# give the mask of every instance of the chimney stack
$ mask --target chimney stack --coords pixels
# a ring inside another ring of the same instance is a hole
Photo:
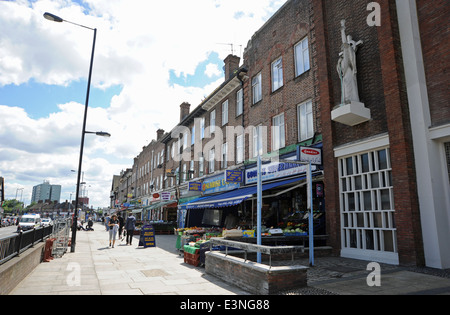
[[[161,139],[165,132],[163,129],[158,129],[157,132],[157,141],[159,141]]]
[[[189,115],[190,111],[190,104],[186,102],[183,102],[180,106],[180,121],[184,121],[182,120]]]
[[[224,59],[225,67],[224,65],[225,77],[225,81],[229,79],[233,76],[234,72],[239,69],[240,59],[240,57],[230,54]]]

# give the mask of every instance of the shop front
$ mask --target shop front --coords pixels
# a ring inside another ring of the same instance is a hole
[[[308,219],[310,214],[307,210],[307,195],[306,166],[288,162],[273,162],[262,165],[262,211],[261,216],[263,237],[277,237],[281,241],[288,241],[286,237],[303,237],[308,234]],[[186,212],[185,229],[194,228],[210,228],[221,229],[223,236],[245,237],[245,241],[251,241],[256,238],[255,233],[257,222],[257,177],[256,166],[249,166],[242,174],[242,181],[238,188],[226,190],[217,194],[203,196],[180,205],[179,209]],[[314,235],[326,235],[325,213],[323,189],[323,172],[317,167],[313,165],[312,180],[313,189],[314,229]],[[289,242],[295,240],[290,238]]]

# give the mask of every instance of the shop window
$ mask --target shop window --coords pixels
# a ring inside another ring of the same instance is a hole
[[[340,184],[341,214],[342,249],[371,251],[373,257],[382,257],[384,253],[397,253],[396,240],[397,232],[394,217],[395,213],[392,180],[392,171],[390,163],[390,152],[388,147],[382,149],[340,158],[338,163]]]

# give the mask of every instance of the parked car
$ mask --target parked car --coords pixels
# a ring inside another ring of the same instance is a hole
[[[19,223],[17,231],[25,231],[40,227],[41,225],[41,219],[39,214],[30,214],[26,215],[23,215],[20,220]]]
[[[53,222],[51,218],[43,218],[41,223],[43,227],[44,226],[48,226],[53,225]]]

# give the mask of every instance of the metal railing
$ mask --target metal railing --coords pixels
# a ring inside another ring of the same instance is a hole
[[[236,241],[226,240],[222,238],[211,238],[210,241],[210,251],[214,245],[214,244],[224,246],[225,248],[225,255],[228,255],[228,248],[243,249],[245,254],[244,258],[246,262],[248,260],[247,255],[248,252],[258,252],[269,256],[269,266],[272,267],[272,255],[285,254],[291,253],[291,260],[294,261],[294,253],[304,253],[304,246],[273,246],[257,245],[249,243],[240,242]]]
[[[36,228],[25,232],[19,232],[13,235],[6,237],[0,239],[0,265],[19,255],[29,248],[30,248],[41,242],[43,242],[50,237],[62,238],[64,239],[63,243],[66,243],[67,229],[70,229],[70,220],[65,219],[63,220],[56,220],[54,224],[49,226]]]

